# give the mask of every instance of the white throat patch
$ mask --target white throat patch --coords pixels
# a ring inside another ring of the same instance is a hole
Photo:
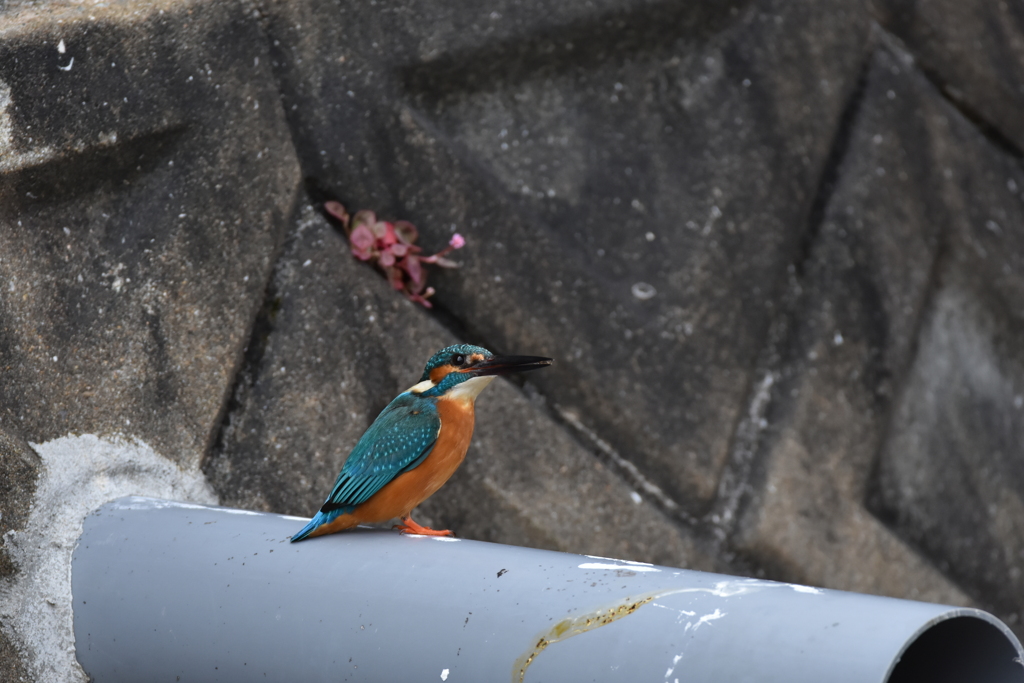
[[[494,375],[474,377],[457,385],[447,393],[446,398],[457,400],[473,402],[482,390],[489,385],[489,383],[495,379]]]
[[[492,375],[488,376],[474,377],[457,385],[446,394],[445,398],[452,400],[466,401],[473,402],[480,393],[496,377]],[[407,390],[409,393],[420,394],[435,387],[435,383],[428,379],[418,383]]]

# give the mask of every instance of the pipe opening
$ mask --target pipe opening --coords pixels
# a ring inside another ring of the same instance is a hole
[[[939,622],[922,633],[906,648],[887,679],[887,683],[949,683],[1024,682],[1024,667],[1019,660],[1016,647],[1000,629],[985,620],[971,616],[958,616]]]

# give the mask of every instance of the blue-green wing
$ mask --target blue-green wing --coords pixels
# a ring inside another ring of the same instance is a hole
[[[320,511],[324,512],[356,506],[364,502],[398,475],[419,465],[429,454],[435,444],[441,423],[433,400],[403,392],[387,406],[361,438],[345,462],[333,489]]]

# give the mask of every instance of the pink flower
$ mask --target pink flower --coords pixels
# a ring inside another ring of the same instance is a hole
[[[392,245],[396,243],[398,239],[395,233],[394,226],[390,223],[381,221],[375,224],[373,228],[373,232],[379,243],[380,248],[384,248]]]
[[[429,287],[421,294],[407,294],[408,298],[412,301],[419,303],[427,308],[432,308],[432,304],[426,299],[436,293],[433,287]]]
[[[351,219],[351,225],[353,230],[360,225],[364,225],[368,228],[370,228],[377,223],[374,212],[364,210],[356,213]]]
[[[394,289],[403,293],[409,300],[420,304],[427,308],[433,308],[428,298],[434,294],[434,288],[426,286],[426,264],[434,264],[447,268],[457,268],[458,264],[444,257],[449,253],[465,246],[465,240],[458,232],[452,236],[446,248],[430,256],[421,256],[422,249],[415,244],[419,232],[411,222],[401,220],[394,223],[378,221],[375,212],[363,210],[350,217],[342,203],[331,201],[324,204],[325,211],[341,223],[349,239],[352,255],[358,259],[371,262],[382,271]]]
[[[400,269],[394,267],[384,268],[387,277],[392,287],[398,291],[403,291],[406,287],[402,273]]]
[[[340,221],[347,231],[350,218],[344,207],[341,203],[334,201],[329,201],[324,203],[324,209],[333,217]]]
[[[371,259],[373,255],[373,249],[375,242],[374,236],[365,225],[360,225],[353,229],[349,237],[353,255],[360,260],[367,261]]]
[[[465,244],[465,240],[459,233],[455,233],[452,237],[447,247],[438,253],[428,257],[421,257],[421,261],[428,263],[433,263],[442,267],[449,268],[458,268],[458,263],[444,257],[454,250],[462,248]]]
[[[399,267],[406,272],[413,283],[418,284],[425,282],[425,274],[419,258],[415,256],[408,256],[399,263]]]
[[[411,245],[418,239],[418,232],[414,225],[407,221],[400,220],[395,222],[394,227],[399,240],[407,245]]]

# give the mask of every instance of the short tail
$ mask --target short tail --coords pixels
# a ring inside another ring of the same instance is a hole
[[[291,537],[291,542],[297,542],[307,538],[321,526],[328,524],[344,513],[351,510],[347,508],[330,510],[329,512],[318,512],[303,529]]]
[[[302,529],[292,537],[292,543],[308,539],[310,534],[318,528],[333,521],[338,515],[334,514],[334,510],[327,513],[321,512],[317,512]]]

